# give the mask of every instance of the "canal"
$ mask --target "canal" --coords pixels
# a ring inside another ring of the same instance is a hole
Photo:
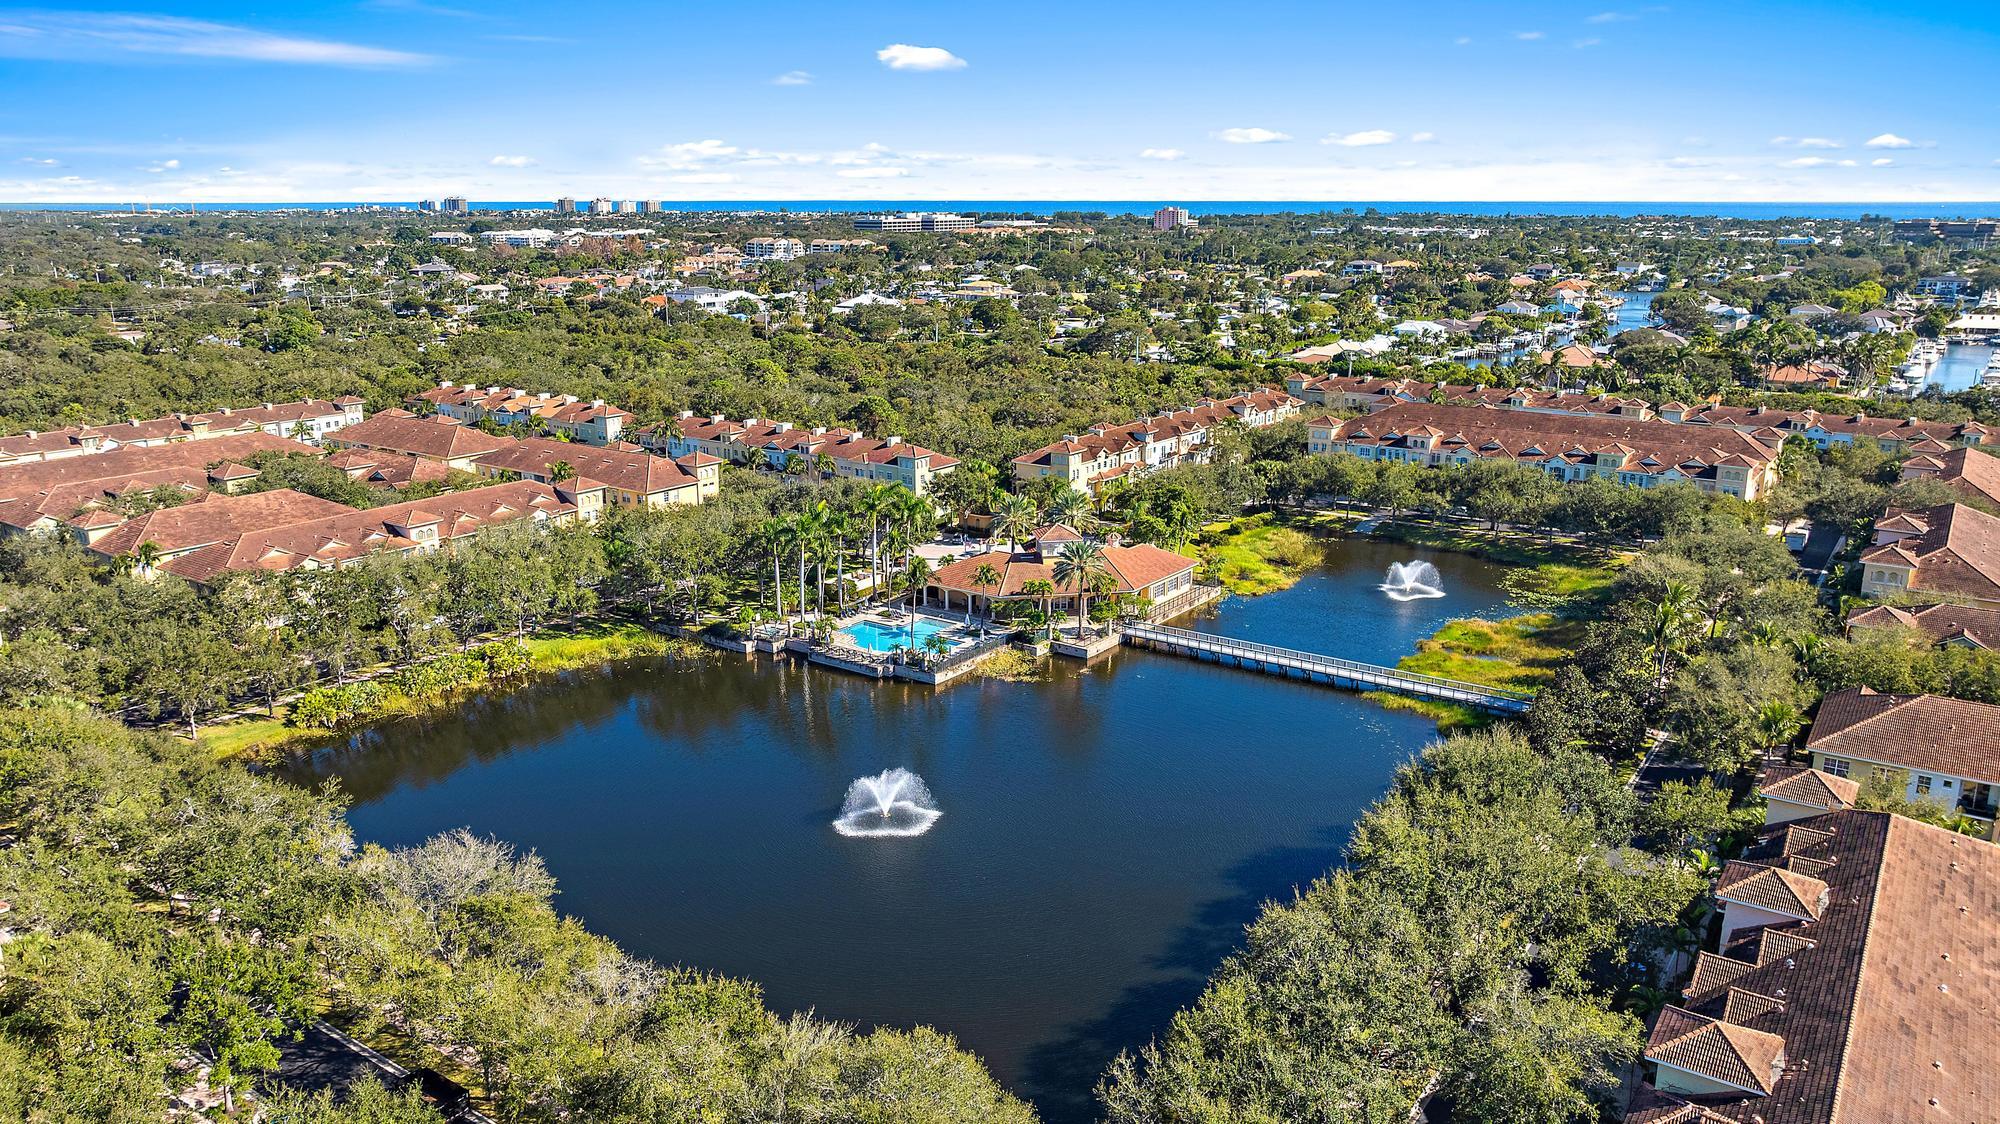
[[[1381,792],[1397,767],[1434,735],[1429,722],[1334,690],[1127,649],[1088,669],[1060,662],[1044,682],[965,682],[942,690],[876,682],[769,658],[639,662],[473,703],[447,717],[389,724],[312,755],[289,770],[301,782],[337,776],[354,801],[349,818],[360,840],[399,846],[461,825],[536,850],[560,882],[558,906],[636,954],[757,980],[772,1006],[868,1025],[932,1025],[953,1034],[1055,1124],[1091,1119],[1093,1083],[1116,1052],[1145,1044],[1199,989],[1264,901],[1282,898],[1337,863],[1353,817]],[[1390,664],[1450,618],[1505,611],[1498,569],[1460,555],[1424,555],[1440,568],[1447,597],[1394,603],[1375,589],[1389,563],[1415,557],[1410,549],[1358,541],[1333,543],[1326,562],[1286,592],[1229,601],[1194,626],[1263,642]],[[844,839],[829,827],[851,779],[900,765],[923,776],[944,815],[925,836],[901,839]]]

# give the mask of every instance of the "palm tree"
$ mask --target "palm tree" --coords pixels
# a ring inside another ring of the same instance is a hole
[[[565,460],[558,460],[548,464],[546,467],[550,483],[562,482],[574,478],[577,474],[573,465]]]
[[[147,540],[134,547],[130,554],[134,571],[142,576],[151,574],[162,558],[162,550],[156,542]]]
[[[1683,650],[1696,622],[1695,596],[1692,587],[1678,580],[1666,583],[1659,598],[1647,609],[1644,618],[1649,650],[1655,658],[1655,690],[1663,689],[1667,680],[1672,656]]]
[[[941,658],[949,653],[951,649],[951,644],[942,634],[934,633],[924,639],[923,648],[929,658],[928,662],[934,666]]]
[[[1066,524],[1073,529],[1083,530],[1079,525],[1090,513],[1088,496],[1073,488],[1067,488],[1053,496],[1050,500],[1044,513],[1046,522]]]
[[[1007,541],[1011,552],[1017,550],[1020,541],[1033,533],[1038,524],[1040,515],[1033,501],[1026,496],[1004,492],[993,505],[994,520],[993,533]]]
[[[822,516],[822,530],[831,548],[836,570],[836,589],[837,609],[844,614],[846,606],[845,560],[847,553],[847,540],[853,532],[853,521],[845,510],[827,508]]]
[[[759,545],[771,555],[775,611],[781,618],[784,614],[781,562],[789,548],[789,527],[785,521],[777,518],[767,518],[758,525],[756,535]]]
[[[813,456],[813,465],[817,473],[822,480],[830,479],[834,476],[836,467],[835,459],[829,453],[821,452]]]
[[[915,645],[914,627],[916,616],[915,611],[916,603],[933,575],[929,562],[919,555],[910,559],[906,565],[902,577],[908,620],[907,624],[911,646]]]
[[[791,545],[796,554],[799,595],[799,607],[802,614],[805,609],[807,574],[809,558],[817,551],[819,536],[818,520],[814,511],[808,510],[795,514],[790,521],[792,530]],[[820,598],[823,604],[823,588]]]
[[[1110,576],[1110,569],[1100,544],[1089,541],[1065,543],[1052,570],[1055,585],[1075,589],[1077,602],[1078,636],[1082,636],[1087,620],[1088,601],[1091,593],[1102,587],[1102,579]]]
[[[1168,507],[1164,519],[1173,548],[1177,551],[1183,550],[1201,527],[1200,515],[1192,505],[1181,499],[1175,499]]]
[[[987,614],[991,615],[994,596],[998,593],[1002,578],[1000,571],[989,562],[983,562],[973,571],[972,578],[974,586],[979,589],[992,591],[987,594],[988,599]]]
[[[1051,614],[1051,605],[1056,587],[1049,579],[1034,579],[1023,584],[1023,593],[1034,598],[1039,602],[1042,615],[1048,627],[1053,630],[1053,618]]]
[[[754,446],[749,449],[744,458],[744,467],[755,470],[767,468],[769,464],[769,454],[763,446]]]
[[[1803,717],[1796,706],[1782,699],[1765,703],[1759,712],[1756,721],[1760,744],[1767,756],[1780,747],[1788,745],[1803,726]]]

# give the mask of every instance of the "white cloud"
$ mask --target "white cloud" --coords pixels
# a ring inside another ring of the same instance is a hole
[[[1593,37],[1575,40],[1572,45],[1575,49],[1587,49],[1601,45],[1603,39]]]
[[[1865,143],[1865,147],[1881,149],[1904,149],[1916,147],[1916,143],[1902,136],[1891,133],[1884,133],[1869,139]]]
[[[812,76],[809,72],[802,70],[792,70],[774,77],[771,81],[772,85],[785,86],[803,86],[812,84]]]
[[[1472,44],[1473,40],[1470,36],[1458,36],[1453,41],[1455,45],[1463,46]]]
[[[1396,134],[1388,130],[1374,129],[1335,135],[1329,135],[1323,138],[1320,143],[1350,147],[1369,147],[1390,144],[1396,140]]]
[[[1412,143],[1430,143],[1436,141],[1436,133],[1428,131],[1421,131],[1411,134],[1408,139]]]
[[[487,163],[495,167],[522,168],[533,166],[538,162],[533,158],[523,155],[495,155]]]
[[[1287,141],[1292,138],[1287,134],[1259,127],[1234,127],[1220,130],[1212,134],[1215,139],[1234,144],[1262,144]]]
[[[1871,166],[1876,167],[1888,167],[1894,165],[1894,160],[1887,157],[1878,157],[1870,161]]]
[[[1620,22],[1637,19],[1637,15],[1615,11],[1604,11],[1591,16],[1586,19],[1586,23],[1600,24]]]
[[[968,65],[966,61],[946,49],[938,47],[917,46],[899,43],[890,45],[876,52],[876,57],[891,69],[929,71],[962,69]]]
[[[1783,166],[1798,168],[1808,168],[1832,165],[1834,161],[1826,157],[1809,156],[1795,158],[1784,162]]]
[[[1180,159],[1184,154],[1183,150],[1175,148],[1144,148],[1139,154],[1142,159],[1169,161]]]
[[[1676,156],[1668,159],[1666,163],[1669,167],[1691,169],[1713,167],[1719,162],[1714,159],[1705,157]]]
[[[655,154],[639,158],[641,165],[674,169],[686,169],[738,155],[742,150],[717,139],[706,139],[697,141],[677,143],[664,146]]]
[[[688,184],[718,184],[733,183],[739,179],[736,175],[728,173],[692,173],[676,175],[669,177],[672,182]]]
[[[22,157],[18,162],[20,163],[45,167],[52,167],[59,166],[59,162],[52,158],[44,158]]]
[[[148,57],[228,59],[266,63],[373,68],[420,66],[435,61],[428,55],[356,44],[280,35],[241,26],[162,15],[103,13],[30,12],[9,12],[6,25],[0,27],[0,56],[119,62]]]
[[[156,174],[179,169],[181,162],[177,159],[167,159],[146,167],[145,171]]]
[[[1812,136],[1800,137],[1781,136],[1774,136],[1770,142],[1773,146],[1813,149],[1838,149],[1842,147],[1841,142],[1829,138]]]
[[[1518,40],[1527,41],[1533,41],[1545,38],[1545,32],[1538,30],[1532,31],[1522,31],[1514,33],[1514,38]]]
[[[852,179],[870,179],[897,178],[909,175],[909,169],[895,166],[880,166],[878,167],[856,167],[839,169],[835,174],[840,177]]]

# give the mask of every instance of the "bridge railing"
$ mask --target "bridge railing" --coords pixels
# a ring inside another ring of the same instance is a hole
[[[1310,652],[1162,625],[1134,623],[1126,626],[1125,632],[1143,639],[1154,639],[1224,653],[1262,657],[1335,672],[1343,672],[1358,678],[1404,684],[1423,689],[1421,693],[1468,700],[1491,699],[1527,705],[1532,699],[1532,694],[1517,690],[1471,683]]]

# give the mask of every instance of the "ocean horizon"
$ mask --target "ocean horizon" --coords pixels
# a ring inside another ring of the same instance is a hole
[[[1184,206],[1198,215],[1247,215],[1268,214],[1329,215],[1355,214],[1514,217],[1629,217],[1653,215],[1751,220],[1851,220],[1865,218],[1982,218],[2000,215],[2000,201],[1897,202],[1552,201],[1306,200],[974,200],[970,199],[854,200],[797,199],[793,200],[661,200],[663,213],[689,212],[842,214],[933,210],[984,214],[1049,216],[1060,213],[1145,215],[1164,205]],[[159,203],[0,203],[0,211],[107,213],[166,213],[322,212],[372,208],[416,211],[417,200],[383,201]],[[551,211],[553,200],[469,202],[471,212]]]

